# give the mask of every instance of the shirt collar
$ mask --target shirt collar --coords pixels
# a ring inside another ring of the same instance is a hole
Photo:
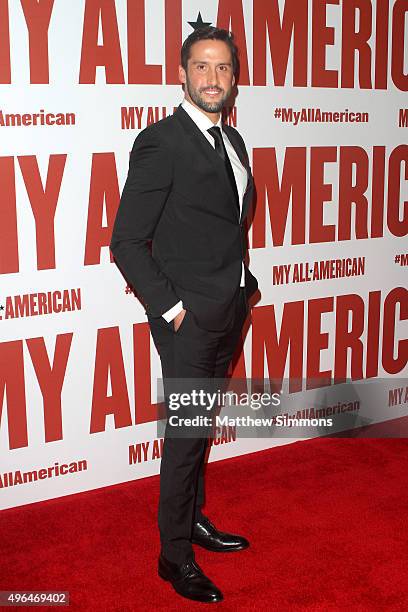
[[[215,124],[201,111],[196,107],[189,102],[185,97],[181,105],[202,132],[206,132],[210,128],[216,126],[222,128],[222,116],[220,115],[219,121]]]

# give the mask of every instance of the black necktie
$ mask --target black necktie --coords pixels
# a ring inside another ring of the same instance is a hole
[[[239,200],[235,177],[233,171],[231,163],[225,147],[225,145],[222,137],[221,130],[218,126],[213,126],[207,130],[211,135],[214,139],[215,143],[215,150],[224,162],[225,168],[235,197],[237,205],[239,209]]]

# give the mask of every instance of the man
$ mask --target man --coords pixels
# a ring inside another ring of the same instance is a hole
[[[128,174],[113,230],[111,249],[119,266],[144,303],[153,339],[160,357],[166,392],[166,380],[199,378],[208,380],[225,377],[248,312],[248,298],[257,290],[257,282],[245,265],[246,243],[243,224],[251,197],[253,182],[244,142],[236,130],[221,123],[221,111],[234,86],[237,67],[237,52],[232,36],[225,30],[209,27],[196,30],[186,39],[181,50],[180,81],[184,87],[185,98],[174,114],[143,130],[136,139],[131,154]],[[201,510],[204,503],[204,461],[207,439],[203,437],[175,437],[167,423],[160,474],[159,524],[161,543],[158,575],[171,582],[178,594],[191,599],[207,602],[222,601],[222,593],[205,575],[195,561],[192,543],[217,552],[242,550],[250,544],[244,537],[218,531]]]

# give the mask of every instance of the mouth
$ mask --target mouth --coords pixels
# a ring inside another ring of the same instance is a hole
[[[205,89],[204,92],[207,96],[208,95],[212,97],[215,97],[221,94],[221,90],[217,89]]]

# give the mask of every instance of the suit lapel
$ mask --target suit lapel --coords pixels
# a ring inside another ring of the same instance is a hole
[[[225,131],[231,144],[233,147],[240,161],[244,167],[247,171],[248,179],[245,193],[243,198],[241,215],[241,219],[245,218],[250,200],[252,195],[253,187],[253,179],[251,169],[247,157],[246,152],[243,150],[240,142],[236,135],[235,131],[231,129],[226,124],[222,127]]]

